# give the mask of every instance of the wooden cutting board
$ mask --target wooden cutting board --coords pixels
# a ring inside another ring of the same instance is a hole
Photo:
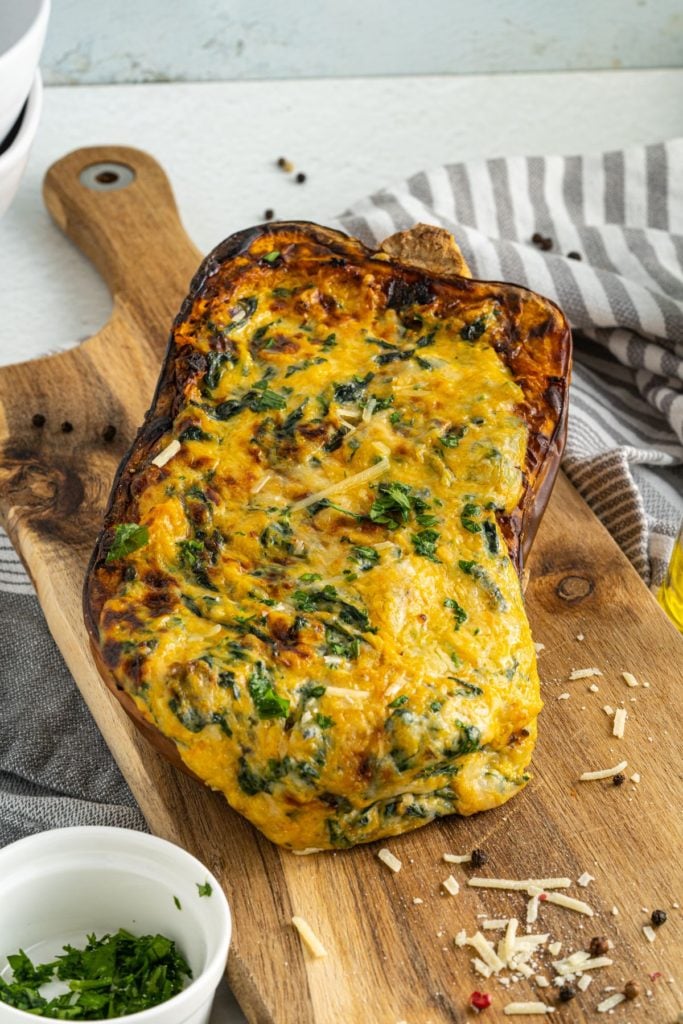
[[[467,888],[470,867],[444,864],[441,854],[483,848],[490,862],[477,873],[506,878],[594,875],[594,883],[568,892],[588,900],[597,915],[592,919],[545,903],[535,928],[564,942],[562,955],[585,947],[592,936],[605,934],[614,944],[614,966],[597,972],[589,990],[556,1011],[555,1019],[576,1024],[593,1019],[604,988],[633,979],[654,995],[618,1007],[614,1019],[630,1023],[675,1021],[683,999],[673,975],[683,948],[681,856],[680,690],[683,641],[598,520],[561,476],[535,543],[527,599],[535,639],[547,645],[539,658],[546,703],[531,784],[507,806],[470,819],[448,819],[387,843],[404,866],[394,875],[377,859],[377,845],[317,856],[297,857],[272,846],[215,795],[168,766],[139,736],[96,674],[80,613],[83,576],[114,472],[150,402],[170,326],[201,256],[181,227],[170,186],[161,168],[146,153],[111,147],[78,150],[53,165],[45,179],[45,200],[55,221],[97,266],[114,295],[112,318],[98,334],[71,351],[0,370],[0,516],[31,574],[52,633],[153,832],[182,845],[204,861],[223,883],[234,913],[235,928],[228,977],[249,1021],[261,1024],[441,1024],[471,1020],[467,1005],[472,989],[491,991],[494,1003],[482,1019],[502,1022],[505,1002],[535,998],[526,980],[505,988],[472,972],[470,949],[454,949],[453,936],[463,927],[472,935],[479,915],[524,917],[526,896]],[[577,782],[582,771],[613,765],[624,758],[641,783]],[[290,924],[293,913],[305,917],[330,951],[326,959],[310,959]],[[625,703],[629,715],[624,740],[616,740],[603,705]],[[656,906],[670,915],[651,945],[641,931]],[[568,683],[569,670],[597,666],[603,676]],[[456,897],[446,895],[439,884],[452,872],[463,886]],[[629,689],[620,675],[624,669],[651,686]],[[536,998],[554,1002],[553,988],[537,990]],[[43,429],[31,425],[34,412],[47,416]],[[101,433],[111,423],[117,436],[107,443]]]

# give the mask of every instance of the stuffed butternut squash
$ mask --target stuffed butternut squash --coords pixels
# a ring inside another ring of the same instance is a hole
[[[343,234],[304,223],[281,223],[247,230],[223,242],[202,264],[175,324],[153,405],[117,477],[86,582],[85,615],[102,675],[160,750],[216,791],[274,842],[296,850],[343,847],[407,831],[449,813],[468,815],[501,804],[525,786],[541,704],[535,656],[520,585],[524,557],[549,494],[565,436],[571,333],[556,306],[519,286],[472,281],[451,236],[426,226],[391,238],[377,254]]]

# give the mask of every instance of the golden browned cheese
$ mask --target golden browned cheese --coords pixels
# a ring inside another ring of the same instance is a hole
[[[91,606],[102,660],[145,718],[176,745],[183,763],[274,841],[294,849],[339,847],[400,833],[451,812],[466,815],[502,804],[526,784],[541,703],[535,653],[519,584],[521,517],[529,486],[559,430],[547,384],[557,370],[549,355],[567,324],[551,304],[521,289],[411,274],[349,242],[339,253],[304,234],[275,226],[248,239],[237,253],[208,265],[176,324],[156,411],[133,449],[131,481],[119,484],[92,579]]]

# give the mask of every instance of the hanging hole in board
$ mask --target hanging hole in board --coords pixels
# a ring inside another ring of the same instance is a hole
[[[126,165],[110,162],[103,162],[88,166],[80,173],[79,180],[85,187],[97,191],[110,191],[125,188],[135,180],[135,171]]]

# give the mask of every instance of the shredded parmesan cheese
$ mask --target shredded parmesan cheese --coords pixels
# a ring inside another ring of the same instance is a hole
[[[508,922],[509,919],[484,919],[481,926],[485,930],[498,930],[507,928]]]
[[[505,935],[502,941],[502,949],[501,958],[509,963],[513,953],[518,924],[518,919],[512,917],[509,921],[507,926]]]
[[[461,929],[456,935],[454,939],[455,945],[459,947],[466,945],[467,941],[467,937],[465,929]]]
[[[610,716],[614,715],[614,710],[610,705],[606,705],[603,707],[603,711],[609,716]]]
[[[587,954],[585,959],[575,959],[576,953],[574,955],[562,961],[557,961],[553,962],[553,966],[559,975],[564,976],[575,973],[588,971],[612,965],[614,961],[607,957],[590,958]]]
[[[393,872],[396,873],[400,871],[403,863],[386,848],[381,848],[376,856]]]
[[[639,685],[637,680],[631,673],[627,672],[622,672],[622,676],[628,687],[638,687]]]
[[[419,897],[415,897],[414,899],[413,897],[413,904],[418,905],[423,904],[424,901],[420,898]]]
[[[477,931],[473,936],[466,939],[467,943],[473,947],[480,955],[482,959],[492,970],[495,973],[505,968],[506,964],[496,953],[492,946],[481,932]]]
[[[616,993],[611,995],[596,1006],[597,1012],[602,1013],[608,1012],[624,1001],[626,997],[623,993]]]
[[[591,907],[584,902],[563,894],[550,892],[546,894],[547,902],[555,904],[588,916],[593,916],[593,911]]]
[[[326,691],[326,696],[329,696],[343,698],[350,700],[366,700],[370,695],[369,691],[332,686],[327,686]]]
[[[647,925],[643,927],[643,933],[649,942],[655,942],[656,934],[653,928]]]
[[[624,770],[627,766],[627,761],[623,761],[612,768],[589,772],[585,772],[579,777],[579,781],[590,781],[603,779],[615,776]]]
[[[536,974],[534,979],[536,984],[540,987],[549,987],[550,983],[548,979],[544,975]]]
[[[641,779],[641,777],[639,773],[635,772],[630,777],[630,781],[636,784],[640,783]]]
[[[505,1015],[529,1015],[548,1014],[554,1012],[554,1007],[551,1007],[544,1003],[540,1002],[516,1002],[510,1003],[505,1006],[503,1011]]]
[[[572,884],[570,878],[558,878],[536,879],[518,880],[487,878],[474,876],[467,881],[469,886],[477,887],[507,889],[515,891],[528,891],[530,887],[536,890],[542,891],[546,889],[567,888]],[[530,892],[532,896],[538,893]]]
[[[448,853],[444,853],[442,858],[444,862],[449,863],[454,863],[458,864],[463,863],[467,863],[471,861],[471,854],[457,855]]]
[[[322,852],[322,848],[306,848],[302,850],[290,850],[291,853],[297,856],[305,856],[317,853]]]
[[[480,958],[476,957],[471,961],[476,971],[480,974],[487,978],[491,977],[493,972],[491,968],[484,963]]]
[[[602,676],[602,672],[598,668],[593,667],[589,668],[572,670],[569,676],[569,680],[573,681],[596,676]]]
[[[360,472],[328,486],[294,504],[291,508],[290,512],[296,512],[316,503],[329,495],[357,487],[382,475],[390,466],[388,457],[383,457],[374,465]]]
[[[295,915],[292,919],[292,923],[298,932],[307,948],[314,957],[319,958],[327,956],[327,951],[323,945],[315,934],[306,920]]]
[[[593,979],[591,975],[587,974],[581,977],[577,982],[577,986],[580,990],[585,992],[591,983]]]
[[[539,901],[540,893],[530,898],[527,904],[526,923],[530,925],[536,922],[538,918]]]
[[[562,945],[561,941],[555,941],[549,945],[548,950],[552,956],[557,956],[561,949]]]
[[[161,468],[169,462],[181,449],[181,444],[179,440],[174,439],[152,460],[151,464]]]
[[[565,692],[557,696],[558,701],[559,700],[566,700],[570,699],[571,694],[569,692]]]
[[[264,474],[254,486],[251,491],[251,494],[258,494],[273,476],[273,474],[269,472]]]
[[[587,887],[590,883],[596,879],[587,872],[584,872],[577,880],[577,884],[583,887]]]
[[[599,692],[599,687],[595,684],[591,684],[588,688],[590,692],[596,693]]]
[[[617,708],[614,715],[613,734],[616,738],[623,739],[627,714],[625,708]]]
[[[376,398],[370,397],[367,402],[363,411],[361,418],[363,422],[369,422],[372,416],[375,406],[377,402]]]
[[[451,875],[442,882],[442,886],[449,894],[454,896],[458,894],[460,889],[460,886],[456,879]]]

